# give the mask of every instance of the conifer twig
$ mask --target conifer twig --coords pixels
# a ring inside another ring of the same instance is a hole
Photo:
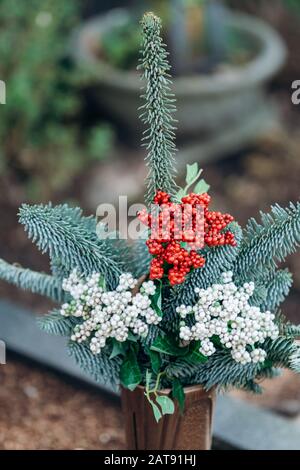
[[[170,90],[171,83],[169,71],[170,67],[167,58],[168,54],[166,50],[160,34],[161,30],[161,20],[151,12],[144,14],[141,22],[143,30],[142,50],[139,68],[143,71],[142,77],[146,82],[145,91],[142,97],[146,103],[141,107],[142,111],[141,120],[149,127],[144,131],[143,144],[148,152],[146,159],[149,170],[148,176],[146,181],[147,189],[145,199],[148,204],[152,202],[156,191],[159,190],[165,191],[174,197],[177,191],[177,187],[174,178],[174,157],[176,150],[175,141],[174,124],[175,120],[173,114],[176,110],[174,103],[175,99]]]

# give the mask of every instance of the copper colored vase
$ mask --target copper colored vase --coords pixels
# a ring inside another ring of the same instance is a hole
[[[185,387],[185,409],[183,415],[181,414],[177,404],[175,406],[175,411],[173,415],[164,415],[157,424],[154,417],[152,409],[144,394],[145,388],[140,386],[132,392],[127,389],[122,388],[122,406],[125,419],[125,427],[127,446],[128,450],[208,450],[211,448],[212,428],[212,420],[215,398],[215,390],[207,392],[199,385]],[[169,395],[172,390],[166,389],[159,392],[162,395]]]

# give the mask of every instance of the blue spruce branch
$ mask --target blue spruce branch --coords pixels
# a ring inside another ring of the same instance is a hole
[[[209,389],[215,386],[221,389],[226,389],[230,387],[235,386],[242,389],[248,383],[254,379],[260,371],[261,365],[252,363],[246,366],[239,364],[233,360],[229,351],[218,351],[204,363],[199,365],[192,365],[183,359],[178,359],[168,365],[166,369],[168,376],[175,377],[182,379],[187,384],[200,384],[207,389]]]
[[[177,187],[174,178],[174,167],[176,147],[174,142],[175,138],[173,113],[176,111],[174,95],[170,91],[171,82],[169,73],[170,67],[167,59],[168,53],[160,35],[161,29],[161,20],[152,13],[146,13],[142,20],[143,36],[141,58],[139,67],[143,72],[142,78],[146,81],[146,88],[143,97],[145,103],[142,107],[141,119],[148,127],[144,134],[143,142],[148,152],[146,160],[149,168],[149,173],[146,182],[148,190],[145,197],[146,203],[150,204],[157,190],[163,190],[175,197],[177,191]]]
[[[264,310],[268,310],[275,311],[286,298],[290,290],[292,283],[292,276],[288,269],[280,270],[274,267],[270,268],[268,267],[264,269],[257,270],[255,278],[253,275],[245,276],[240,276],[240,283],[252,280],[255,282],[255,289],[250,301],[251,305],[257,306]]]
[[[261,306],[265,310],[269,310],[274,311],[285,299],[289,293],[293,280],[292,275],[287,268],[282,270],[277,270],[273,275],[268,281],[266,285],[266,297],[264,301]]]
[[[0,259],[0,279],[4,280],[25,290],[28,290],[34,293],[46,296],[57,302],[63,301],[65,297],[65,293],[63,292],[60,280],[50,275],[37,272],[14,265],[8,263]]]
[[[278,205],[272,206],[270,214],[261,213],[261,225],[252,218],[249,222],[244,232],[244,242],[235,266],[235,274],[244,278],[256,280],[264,272],[265,275],[276,268],[276,262],[284,261],[287,256],[296,251],[300,243],[300,203],[294,204],[290,203],[289,207],[284,209]]]
[[[131,272],[138,278],[141,276],[149,273],[151,258],[148,248],[144,239],[135,240],[132,247],[132,254],[133,252],[132,260],[129,271]]]
[[[73,329],[79,322],[78,318],[74,318],[66,317],[62,316],[58,309],[51,312],[38,318],[37,322],[40,329],[49,334],[68,337],[71,336]]]
[[[119,373],[122,360],[119,355],[111,359],[107,351],[102,350],[101,354],[94,355],[86,345],[70,341],[68,347],[70,355],[73,356],[76,362],[83,370],[94,378],[98,382],[113,385],[115,388],[119,382]]]
[[[295,325],[288,322],[282,324],[283,333],[287,336],[296,337],[300,337],[300,325]]]
[[[74,218],[72,208],[69,212],[66,206],[38,205],[31,206],[24,204],[20,209],[20,222],[24,225],[28,235],[43,253],[48,252],[52,263],[58,265],[61,271],[67,274],[74,269],[86,275],[96,272],[101,273],[105,278],[109,289],[113,288],[116,284],[121,271],[118,261],[105,241],[98,238],[95,232],[91,232],[90,226],[93,222],[89,219],[79,223],[78,219]]]
[[[267,339],[264,344],[264,348],[267,353],[267,360],[272,362],[273,366],[278,367],[286,368],[290,368],[291,360],[293,356],[297,351],[298,347],[294,340],[294,338],[290,337],[279,336],[276,340]]]
[[[217,351],[213,357],[209,358],[206,363],[198,365],[190,365],[184,358],[176,360],[167,366],[167,374],[171,377],[179,378],[184,383],[188,385],[193,384],[202,384],[207,390],[215,386],[220,390],[226,390],[233,387],[251,391],[255,393],[261,393],[261,388],[255,383],[255,379],[278,377],[279,372],[276,368],[253,363],[245,365],[240,364],[234,361],[231,356],[229,351]]]
[[[291,370],[295,371],[296,373],[300,373],[300,347],[299,344],[296,350],[292,355],[290,359],[290,366]]]

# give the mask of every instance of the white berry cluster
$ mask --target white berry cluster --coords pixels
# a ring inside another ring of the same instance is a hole
[[[151,297],[156,293],[156,287],[153,281],[143,282],[139,292],[134,296],[131,291],[136,287],[138,281],[129,273],[124,273],[120,276],[117,288],[113,291],[105,291],[100,274],[95,273],[84,279],[74,270],[69,277],[63,281],[63,289],[71,295],[72,301],[61,306],[61,315],[66,316],[81,317],[84,321],[75,326],[71,339],[80,343],[88,340],[91,351],[97,355],[105,345],[108,338],[114,338],[120,342],[126,341],[130,332],[142,337],[148,336],[148,324],[158,324],[161,318],[151,306]]]
[[[266,338],[277,339],[279,331],[274,321],[275,316],[268,311],[262,313],[258,307],[252,306],[248,302],[254,291],[254,282],[245,283],[242,287],[237,287],[232,280],[233,272],[227,272],[222,274],[221,282],[206,289],[196,289],[199,298],[195,306],[177,306],[177,312],[183,320],[189,314],[194,314],[195,324],[190,327],[181,322],[180,333],[180,338],[187,342],[198,339],[201,343],[200,352],[208,357],[216,351],[213,340],[217,339],[225,348],[231,349],[232,356],[235,361],[242,364],[264,362],[267,353],[257,345],[263,343]]]

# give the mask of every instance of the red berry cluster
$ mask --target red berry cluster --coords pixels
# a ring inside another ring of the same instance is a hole
[[[154,257],[151,262],[150,271],[150,279],[161,279],[166,271],[171,285],[182,284],[192,268],[196,269],[204,266],[205,260],[197,251],[205,246],[236,245],[234,235],[229,231],[222,233],[229,223],[233,221],[233,217],[229,214],[223,214],[219,212],[209,211],[210,196],[206,193],[200,195],[192,193],[182,198],[181,204],[172,203],[168,194],[159,190],[154,197],[154,204],[160,208],[157,214],[149,214],[146,210],[139,213],[140,220],[151,229],[150,237],[146,243],[150,252]],[[188,245],[189,250],[183,247],[183,243]]]

